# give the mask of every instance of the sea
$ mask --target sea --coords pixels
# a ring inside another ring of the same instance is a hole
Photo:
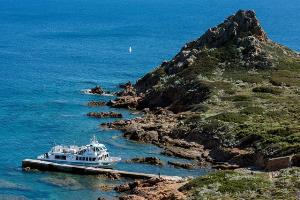
[[[114,130],[104,130],[99,125],[104,122],[112,121],[115,119],[94,119],[86,117],[86,113],[93,111],[114,111],[122,113],[126,119],[138,116],[135,112],[124,109],[115,109],[107,107],[86,107],[88,101],[108,101],[115,97],[107,96],[86,95],[80,91],[99,85],[107,91],[117,91],[119,84],[129,81],[134,82],[145,74],[158,66],[162,61],[171,59],[185,43],[201,36],[207,29],[220,23],[228,16],[240,9],[254,9],[270,39],[285,45],[296,51],[300,51],[300,0],[294,0],[165,0],[0,0],[0,199],[63,199],[80,199],[91,200],[100,197],[115,200],[117,193],[109,189],[125,180],[110,180],[100,176],[74,175],[61,173],[32,171],[28,172],[22,171],[21,164],[23,159],[33,158],[48,151],[55,144],[71,144],[86,145],[95,134],[99,141],[106,145],[112,155],[119,156],[124,160],[136,157],[155,156],[165,161],[176,161],[187,162],[186,160],[160,155],[161,149],[153,145],[137,143],[123,138],[121,132]],[[142,164],[133,164],[122,161],[115,166],[116,169],[159,174],[182,176],[199,176],[207,174],[211,169],[205,168],[195,170],[177,169],[167,165],[162,167]]]

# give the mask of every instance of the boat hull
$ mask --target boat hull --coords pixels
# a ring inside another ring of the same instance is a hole
[[[42,154],[41,156],[38,156],[37,159],[39,160],[56,163],[63,164],[67,164],[83,166],[97,167],[106,168],[112,168],[117,162],[121,160],[121,158],[117,157],[110,157],[106,160],[101,161],[97,162],[93,161],[87,161],[83,162],[70,160],[61,160],[45,158]]]

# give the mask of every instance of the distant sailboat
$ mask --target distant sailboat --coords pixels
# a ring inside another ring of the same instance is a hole
[[[132,51],[132,47],[130,45],[129,49],[129,53],[133,52]]]

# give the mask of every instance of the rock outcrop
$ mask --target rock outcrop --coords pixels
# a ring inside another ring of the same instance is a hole
[[[90,93],[93,94],[97,94],[101,95],[105,93],[103,89],[99,86],[97,86],[95,87],[91,89],[90,88]]]
[[[134,158],[126,161],[126,162],[141,163],[153,165],[156,165],[163,166],[164,164],[159,158],[155,157],[141,157],[139,158]]]
[[[262,46],[269,42],[265,32],[260,25],[255,15],[254,11],[244,11],[240,10],[236,14],[229,17],[222,23],[215,27],[210,29],[202,36],[196,40],[186,44],[176,56],[172,60],[163,62],[158,69],[153,72],[146,75],[135,84],[138,93],[146,93],[139,105],[140,108],[147,107],[165,107],[169,106],[171,110],[177,112],[191,109],[191,105],[207,100],[210,96],[212,92],[212,88],[207,84],[193,76],[201,74],[201,71],[206,72],[218,67],[227,70],[236,66],[243,68],[268,68],[272,67],[271,56]]]
[[[168,161],[168,164],[177,168],[192,169],[193,169],[198,167],[193,164],[191,163],[186,163],[176,162]]]
[[[182,193],[178,191],[179,188],[183,186],[186,182],[187,181],[174,181],[156,178],[152,178],[152,179],[141,181],[135,181],[131,183],[128,183],[115,187],[116,192],[122,192],[122,193],[126,192],[126,194],[119,197],[120,200],[145,200],[149,199],[162,200],[170,199],[175,200],[182,200],[186,199],[186,196]]]
[[[121,96],[115,99],[116,100],[111,100],[106,104],[109,106],[116,108],[136,108],[138,104],[138,101],[142,98],[138,96],[132,96],[126,95],[128,96]]]

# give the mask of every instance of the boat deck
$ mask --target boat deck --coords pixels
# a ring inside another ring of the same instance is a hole
[[[181,180],[182,178],[183,177],[175,176],[168,176],[155,174],[151,174],[136,172],[131,172],[119,170],[102,168],[91,167],[74,165],[57,163],[33,159],[26,159],[22,161],[22,168],[26,170],[27,169],[36,169],[42,171],[52,171],[69,173],[85,175],[95,175],[100,174],[113,175],[117,175],[121,177],[127,178],[142,179],[156,178],[160,177],[169,180]]]

